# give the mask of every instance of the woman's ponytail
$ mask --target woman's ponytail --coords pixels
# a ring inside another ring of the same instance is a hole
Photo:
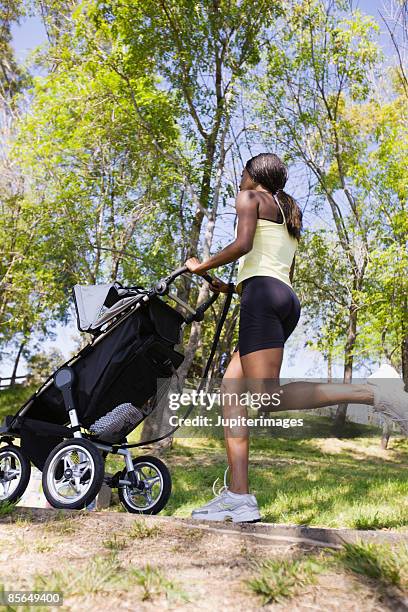
[[[277,199],[284,213],[286,221],[286,224],[289,234],[298,240],[300,239],[302,228],[302,212],[295,199],[284,191],[280,189],[274,194],[275,199]]]

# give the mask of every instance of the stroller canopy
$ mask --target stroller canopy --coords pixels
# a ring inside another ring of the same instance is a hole
[[[135,288],[125,288],[116,282],[111,284],[92,285],[87,286],[76,284],[73,289],[74,299],[77,315],[77,326],[80,331],[89,332],[95,331],[114,317],[127,307],[134,302],[138,301],[143,294],[143,290]]]

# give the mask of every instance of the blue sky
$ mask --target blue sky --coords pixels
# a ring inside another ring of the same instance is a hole
[[[299,344],[303,344],[306,335],[300,326],[288,343],[282,370],[282,377],[325,376],[326,367],[322,359],[317,353],[302,348],[299,352]],[[45,29],[39,17],[29,17],[19,25],[14,25],[12,29],[12,43],[18,60],[24,63],[30,51],[47,41]],[[46,350],[57,346],[68,358],[70,352],[75,348],[75,338],[79,337],[74,321],[70,326],[64,326],[58,325],[55,330],[56,337],[54,341],[48,340],[42,346]],[[355,3],[361,10],[374,16],[380,21],[378,10],[384,12],[384,2],[380,0],[363,0]],[[391,53],[391,46],[382,22],[380,22],[382,34],[381,41],[386,53]],[[11,371],[11,362],[4,358],[0,365],[0,376],[8,376]],[[341,376],[341,367],[335,370],[335,376]],[[20,375],[25,372],[24,363],[20,367]]]

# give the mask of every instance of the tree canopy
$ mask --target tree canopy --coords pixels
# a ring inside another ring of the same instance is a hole
[[[31,339],[46,338],[57,321],[66,321],[71,288],[76,282],[97,283],[119,279],[131,283],[149,283],[194,254],[204,259],[232,238],[235,216],[234,201],[242,165],[253,154],[264,150],[280,154],[290,167],[293,188],[304,210],[305,226],[294,283],[303,303],[304,321],[310,331],[304,341],[331,362],[343,363],[345,380],[350,380],[355,367],[387,358],[407,375],[407,251],[407,92],[401,48],[387,58],[380,47],[379,20],[356,9],[352,0],[293,0],[255,3],[251,0],[185,0],[120,2],[42,0],[41,4],[8,3],[0,9],[1,177],[0,346],[29,347]],[[32,55],[30,71],[20,66],[11,49],[11,23],[20,21],[30,9],[42,17],[48,41]],[[187,339],[183,375],[201,370],[218,314],[215,308],[203,324],[194,324]],[[232,309],[213,373],[220,372],[237,333],[237,307]],[[186,277],[178,290],[180,296],[198,304],[208,296],[208,287]],[[218,272],[233,276],[233,266]]]

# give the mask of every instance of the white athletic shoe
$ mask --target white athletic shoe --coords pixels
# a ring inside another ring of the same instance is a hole
[[[235,523],[248,522],[255,522],[260,520],[260,514],[255,496],[250,494],[237,494],[227,490],[200,508],[193,511],[191,515],[193,519],[212,521],[224,521],[229,520]]]
[[[227,469],[224,475],[224,485],[221,489],[219,494],[213,499],[202,507],[192,511],[191,515],[193,519],[210,521],[231,521],[235,523],[248,522],[256,522],[261,519],[256,498],[251,494],[239,494],[231,492],[226,485],[226,479]],[[214,490],[217,479],[213,485],[213,492]]]
[[[381,367],[368,378],[367,383],[373,387],[374,397],[374,412],[380,412],[387,418],[397,423],[403,432],[408,436],[408,394],[404,389],[404,383],[396,370],[391,366],[387,364],[382,364]]]

